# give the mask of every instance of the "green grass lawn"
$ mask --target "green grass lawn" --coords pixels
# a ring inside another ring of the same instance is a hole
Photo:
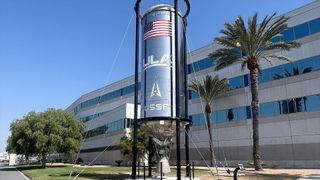
[[[85,166],[75,167],[73,169],[71,165],[57,164],[53,164],[55,165],[48,165],[46,169],[41,168],[41,165],[18,166],[17,169],[33,180],[56,180],[69,179],[69,175],[72,170],[73,170],[72,177],[74,177],[83,170],[83,171],[79,176],[77,179],[81,180],[86,179],[122,179],[131,177],[127,174],[124,173],[128,172],[127,173],[131,172],[131,167],[83,167]]]
[[[64,164],[61,163],[59,164],[48,165],[46,169],[41,168],[41,165],[29,165],[17,166],[17,170],[18,169],[32,180],[62,180],[69,179],[69,175],[72,170],[73,172],[71,178],[72,179],[76,176],[81,172],[81,174],[76,178],[80,180],[95,179],[117,179],[115,180],[130,178],[131,171],[131,167],[127,167],[123,166],[122,167],[108,166],[77,166],[73,168],[72,165]],[[259,179],[268,180],[272,180],[276,179],[281,180],[289,180],[298,178],[299,176],[292,174],[281,173],[263,174],[260,173],[256,174],[253,172],[244,171],[240,174],[245,174],[245,176],[239,176],[238,180],[254,180]],[[209,171],[204,169],[195,169],[195,177],[199,177],[202,179],[215,179]],[[231,176],[220,176],[221,179],[226,180],[233,180],[232,174]],[[171,172],[168,176],[176,176],[176,169],[171,167]],[[160,175],[153,169],[152,176]],[[143,177],[143,168],[140,167],[140,176]],[[181,174],[183,177],[185,174],[185,170],[183,167]],[[222,173],[227,174],[222,170],[218,170]],[[146,167],[146,169],[146,175],[148,172]]]
[[[117,167],[113,166],[107,167],[103,167],[79,166],[72,168],[72,165],[58,164],[54,164],[52,165],[48,165],[46,169],[41,168],[41,165],[29,165],[17,166],[17,169],[23,173],[28,177],[33,180],[57,180],[68,179],[71,171],[73,170],[72,177],[77,176],[81,171],[81,174],[76,178],[80,180],[89,179],[121,179],[130,178],[131,171],[131,167]],[[205,170],[195,170],[195,175],[200,176],[209,173]],[[175,176],[177,171],[172,167],[170,175]],[[143,176],[143,169],[144,168],[140,167],[140,176]],[[155,169],[153,169],[152,175],[159,175],[159,173],[155,172]],[[185,175],[185,169],[182,169],[182,175]],[[146,175],[148,172],[146,167],[146,169]]]

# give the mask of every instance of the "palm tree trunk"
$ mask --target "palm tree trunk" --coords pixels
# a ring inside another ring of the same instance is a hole
[[[258,73],[258,69],[256,68],[250,71],[251,86],[252,104],[251,102],[252,115],[253,137],[253,156],[254,166],[255,170],[262,170],[260,154],[259,143],[259,125],[258,121],[259,115],[259,106],[258,87],[258,78],[257,80]]]
[[[208,103],[205,108],[207,124],[209,139],[210,155],[210,167],[213,167],[214,163],[216,165],[215,167],[218,178],[219,179],[220,179],[219,176],[218,168],[214,153],[213,146],[213,139],[211,125],[211,115],[212,111],[210,106]]]
[[[211,113],[206,113],[207,126],[209,138],[209,142],[210,154],[210,166],[213,167],[214,156],[213,147],[213,139],[212,135],[211,122]]]
[[[213,142],[213,138],[211,124],[211,116],[212,110],[209,104],[206,104],[205,110],[206,114],[207,126],[209,138],[210,157],[210,165],[212,168],[215,163],[216,165],[215,155],[214,157]],[[217,174],[218,172],[217,168],[216,166]]]

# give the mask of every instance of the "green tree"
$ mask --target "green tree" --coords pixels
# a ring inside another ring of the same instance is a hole
[[[193,79],[190,84],[188,88],[198,94],[205,103],[205,109],[209,139],[210,155],[210,165],[213,166],[214,157],[213,146],[213,141],[211,125],[212,119],[211,120],[212,106],[213,100],[217,97],[226,92],[229,90],[229,86],[228,82],[225,78],[221,80],[217,76],[213,77],[208,75],[203,78],[203,83],[198,81],[197,79]]]
[[[64,153],[72,155],[76,153],[79,149],[82,141],[82,134],[84,129],[84,125],[80,121],[76,120],[73,114],[61,110],[49,109],[45,112],[37,113],[33,112],[29,113],[21,119],[19,119],[11,123],[11,136],[8,138],[7,151],[13,153],[25,155],[27,157],[32,155],[36,155],[41,156],[43,169],[46,167],[46,159],[48,154],[55,153]]]
[[[130,129],[129,134],[126,130],[120,139],[120,143],[118,145],[123,156],[124,156],[128,159],[131,159],[132,157],[132,153],[133,139],[130,137],[133,137],[133,129]],[[149,153],[148,150],[149,141],[149,137],[140,129],[138,131],[138,135],[137,154],[137,158],[141,160],[142,159],[144,158],[145,154]]]
[[[216,57],[215,65],[215,69],[218,70],[240,61],[243,70],[246,66],[250,72],[251,87],[252,103],[251,103],[253,127],[253,157],[255,170],[262,170],[259,148],[259,130],[258,126],[259,110],[258,85],[258,76],[260,72],[260,60],[263,59],[272,64],[272,59],[276,59],[290,61],[289,58],[282,55],[277,52],[288,51],[293,48],[297,48],[301,45],[296,42],[283,42],[285,41],[275,42],[271,40],[281,37],[283,31],[287,29],[287,22],[289,18],[283,16],[273,19],[276,15],[276,13],[270,16],[266,16],[263,20],[261,24],[257,25],[257,12],[253,17],[248,19],[247,26],[240,15],[234,23],[226,23],[220,32],[224,35],[215,39],[216,43],[222,46],[209,55],[209,57]],[[277,53],[271,53],[276,51]]]

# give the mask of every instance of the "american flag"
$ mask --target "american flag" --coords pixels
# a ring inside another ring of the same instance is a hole
[[[171,22],[168,20],[156,20],[152,22],[147,24],[144,29],[144,40],[146,40],[153,37],[163,36],[167,36],[167,37],[171,36]]]

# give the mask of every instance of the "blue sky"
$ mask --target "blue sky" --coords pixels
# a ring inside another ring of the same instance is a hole
[[[0,152],[5,150],[7,137],[10,133],[9,126],[12,121],[23,116],[31,110],[42,111],[48,108],[59,108],[64,109],[80,96],[84,94],[133,74],[135,19],[133,18],[118,57],[113,66],[112,65],[126,29],[133,14],[134,0],[27,0],[0,0],[0,134]],[[219,31],[223,26],[224,22],[234,21],[238,14],[246,18],[259,11],[260,18],[275,11],[281,14],[311,2],[311,0],[225,0],[221,1],[209,0],[190,0],[191,6],[191,12],[188,19],[188,37],[191,50],[196,49],[212,42],[213,38],[219,35]],[[144,0],[146,6],[160,1],[158,0]]]

